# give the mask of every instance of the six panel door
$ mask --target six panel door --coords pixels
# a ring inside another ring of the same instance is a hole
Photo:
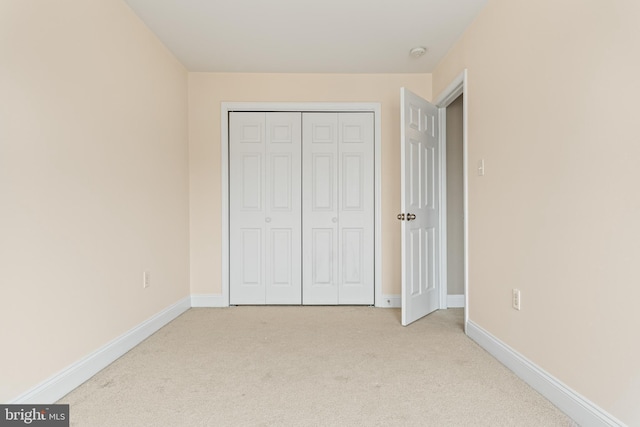
[[[408,90],[402,88],[401,93],[401,157],[402,189],[401,196],[402,210],[407,216],[402,225],[402,308],[401,312],[402,324],[406,325],[438,309],[438,290],[436,285],[439,281],[440,223],[438,202],[439,198],[440,157],[438,148],[439,128],[438,108]]]

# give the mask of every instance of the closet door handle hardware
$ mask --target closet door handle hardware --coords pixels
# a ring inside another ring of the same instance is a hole
[[[415,220],[416,219],[416,215],[414,214],[409,213],[408,215],[407,213],[407,221]]]
[[[269,223],[271,222],[271,218],[270,217],[266,217],[265,220],[265,222]]]
[[[397,219],[401,221],[405,219],[405,214],[403,213],[401,213],[397,215]]]
[[[333,217],[332,220],[333,223],[337,223],[338,219],[337,217]]]

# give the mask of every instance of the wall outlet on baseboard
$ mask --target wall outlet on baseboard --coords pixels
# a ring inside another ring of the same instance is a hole
[[[512,289],[512,307],[517,310],[521,310],[521,294],[519,289]]]
[[[150,285],[150,276],[149,272],[145,271],[144,273],[143,271],[143,288],[148,288]]]

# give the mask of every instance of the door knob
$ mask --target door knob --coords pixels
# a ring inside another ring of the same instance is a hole
[[[265,222],[269,223],[271,222],[271,218],[270,217],[266,217],[265,220]]]
[[[397,215],[397,219],[402,221],[403,220],[405,219],[405,214],[403,213],[401,213]]]
[[[416,219],[416,215],[414,214],[409,213],[408,215],[407,213],[407,221],[415,220]]]
[[[337,223],[338,220],[337,217],[333,217],[332,220],[333,223]]]

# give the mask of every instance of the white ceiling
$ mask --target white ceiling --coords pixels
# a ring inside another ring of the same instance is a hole
[[[362,73],[414,73],[431,72],[488,0],[205,0],[124,0],[186,67],[190,71],[229,72]],[[409,57],[409,50],[417,46],[427,47],[427,54],[417,59]]]

